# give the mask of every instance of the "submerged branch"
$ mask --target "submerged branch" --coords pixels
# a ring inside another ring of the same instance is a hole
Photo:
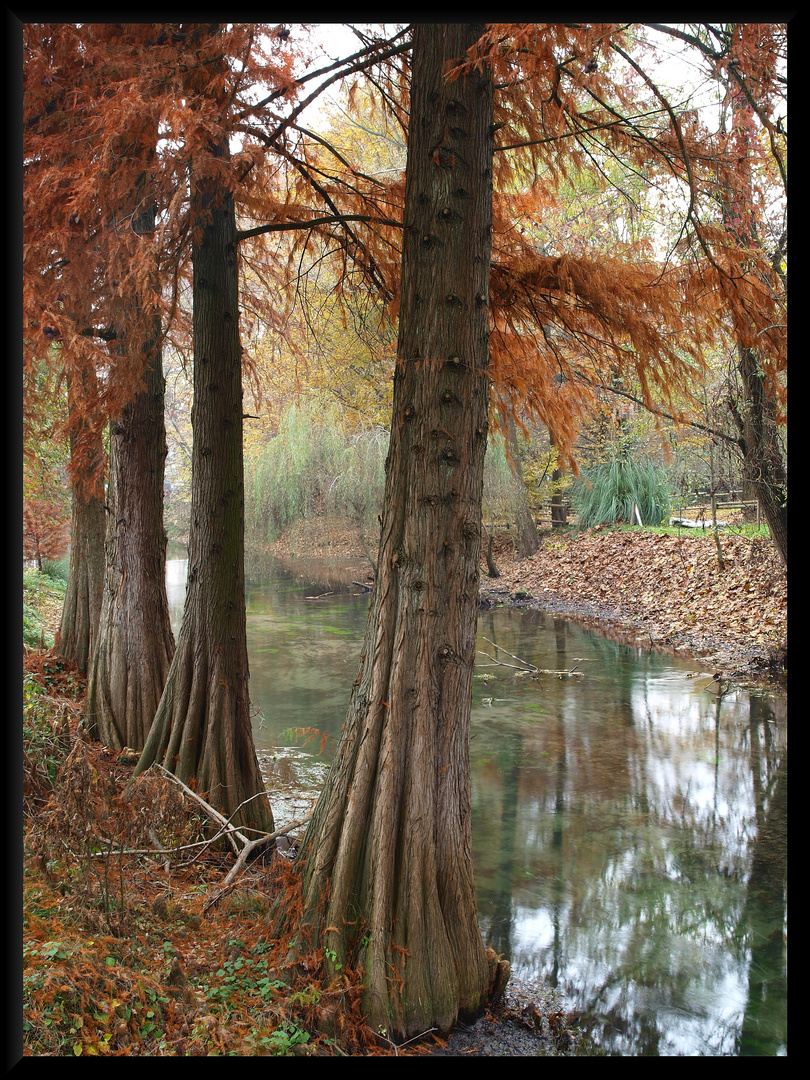
[[[483,651],[478,650],[481,654],[487,656],[490,661],[499,666],[504,666],[516,670],[520,674],[529,675],[533,678],[539,674],[554,675],[559,678],[568,677],[583,677],[585,673],[576,670],[581,662],[587,662],[590,658],[574,658],[575,662],[570,669],[563,670],[541,669],[510,653],[487,638],[483,638],[496,649],[518,661],[520,666],[503,662]]]

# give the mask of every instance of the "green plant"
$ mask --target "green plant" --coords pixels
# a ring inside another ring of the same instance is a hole
[[[62,582],[66,584],[68,580],[69,570],[69,558],[66,556],[56,560],[43,560],[43,574],[50,578],[54,582]]]
[[[25,756],[39,769],[46,774],[52,785],[64,753],[61,736],[55,732],[49,716],[49,710],[43,699],[44,689],[31,674],[25,674],[23,682],[23,748]]]
[[[571,485],[571,497],[577,512],[579,526],[584,528],[624,521],[635,524],[634,505],[638,509],[643,525],[659,525],[668,515],[671,502],[671,493],[664,470],[652,463],[618,455],[607,462],[600,463],[587,470]]]
[[[337,959],[338,954],[334,949],[326,948],[324,950],[324,954],[330,963],[334,964]],[[338,971],[342,968],[342,964],[335,964],[335,970]]]
[[[295,992],[290,995],[288,1001],[291,1006],[296,1004],[307,1005],[317,1004],[320,1000],[320,992],[317,987],[313,985],[308,985],[304,989]]]
[[[277,436],[271,440],[257,463],[253,480],[253,499],[250,509],[255,523],[271,542],[285,529],[306,517],[326,494],[328,487],[340,470],[340,461],[345,445],[341,432],[336,406],[326,410],[293,403],[282,415]]]
[[[271,1056],[291,1056],[295,1047],[306,1044],[309,1040],[309,1034],[295,1023],[287,1021],[282,1023],[278,1028],[269,1034],[249,1036],[246,1041],[249,1048],[256,1054],[265,1053]]]
[[[213,978],[207,981],[204,990],[209,1001],[236,1002],[242,994],[254,995],[265,1001],[270,1001],[277,997],[279,992],[287,988],[287,984],[271,973],[267,956],[263,955],[268,948],[262,943],[258,943],[251,951],[256,956],[237,957],[225,961],[215,972]],[[243,943],[230,941],[230,947],[243,946]]]
[[[338,471],[327,488],[326,503],[330,510],[352,520],[362,531],[371,532],[376,531],[376,522],[382,503],[385,476],[384,469],[389,443],[388,431],[378,426],[372,426],[347,438],[343,449],[337,460]]]
[[[516,516],[515,506],[521,494],[520,485],[509,466],[505,439],[500,432],[494,432],[488,440],[485,460],[482,511],[486,521],[514,521]]]
[[[66,581],[30,566],[23,571],[23,642],[30,648],[37,649],[43,644],[49,649],[53,644],[53,635],[45,633],[43,611],[44,606],[59,605],[63,602],[66,590]]]

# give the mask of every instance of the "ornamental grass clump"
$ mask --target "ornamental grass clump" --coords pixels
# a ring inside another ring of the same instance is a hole
[[[668,517],[672,495],[664,469],[651,462],[618,457],[585,470],[574,484],[571,495],[578,517],[579,526],[586,528],[619,522],[635,522],[634,503],[644,525],[658,525]]]

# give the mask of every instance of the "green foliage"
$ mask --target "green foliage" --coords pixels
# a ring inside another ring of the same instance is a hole
[[[515,506],[520,494],[520,486],[510,468],[507,456],[505,439],[501,433],[495,432],[489,436],[485,460],[483,498],[482,507],[484,519],[488,521],[515,521],[517,516]]]
[[[385,461],[387,456],[389,439],[388,433],[383,427],[376,426],[357,432],[348,438],[338,461],[340,470],[329,486],[327,494],[327,506],[335,513],[350,517],[365,531],[371,530],[382,505],[385,479]]]
[[[47,573],[30,567],[23,570],[23,638],[25,645],[31,648],[38,648],[44,639],[45,648],[53,647],[53,634],[44,634],[45,618],[45,608],[63,605],[66,589],[66,578],[54,577]]]
[[[43,560],[43,568],[42,573],[54,582],[63,582],[67,585],[69,573],[69,558],[66,556],[57,560]]]
[[[287,984],[270,974],[267,957],[260,957],[255,960],[249,957],[237,957],[233,960],[226,960],[204,988],[208,1001],[236,1002],[242,994],[249,993],[257,996],[265,1002],[271,1001],[279,996],[279,991],[287,990]]]
[[[271,543],[286,529],[323,508],[354,522],[364,530],[370,528],[379,511],[384,485],[384,465],[388,447],[388,433],[377,425],[347,433],[340,410],[335,404],[296,404],[289,405],[282,414],[277,434],[257,460],[253,478],[253,499],[249,511],[253,528]]]
[[[633,504],[637,505],[643,525],[659,525],[668,515],[671,502],[671,493],[664,470],[650,461],[639,461],[632,458],[616,455],[609,461],[597,464],[585,471],[572,485],[571,495],[578,517],[579,526],[585,528],[625,521],[634,524]]]
[[[253,473],[253,498],[249,510],[249,524],[263,538],[272,542],[286,529],[322,509],[354,523],[365,535],[374,534],[383,499],[389,433],[378,424],[350,430],[340,409],[334,404],[292,404],[282,412],[277,435],[258,458]],[[524,496],[507,458],[506,442],[502,434],[494,433],[489,439],[485,464],[483,507],[485,519],[506,521],[516,520],[516,507]]]
[[[272,439],[257,463],[253,484],[253,514],[255,523],[271,543],[287,528],[311,514],[326,493],[331,482],[338,473],[345,443],[341,433],[337,407],[322,408],[294,403],[286,409],[282,415],[277,436]]]
[[[63,748],[51,722],[50,712],[43,700],[44,689],[31,674],[25,674],[23,684],[23,749],[27,758],[43,772],[53,784],[59,766],[63,757]]]

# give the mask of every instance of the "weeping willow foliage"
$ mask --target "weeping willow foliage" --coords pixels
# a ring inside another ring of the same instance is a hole
[[[272,542],[287,529],[321,509],[352,523],[369,541],[377,530],[377,519],[382,507],[389,436],[387,430],[378,425],[347,432],[339,406],[333,405],[294,403],[282,412],[277,435],[270,441],[253,468],[252,497],[247,509],[248,526],[256,537]],[[504,437],[496,432],[490,438],[485,462],[483,508],[487,520],[515,521],[515,508],[521,495],[519,482],[510,471]]]
[[[273,542],[286,529],[310,515],[321,505],[331,484],[340,471],[340,465],[345,447],[337,408],[293,403],[283,412],[277,433],[257,461],[253,478],[252,523],[258,534]]]
[[[484,469],[484,482],[482,508],[485,521],[508,522],[517,520],[516,507],[522,495],[521,484],[512,473],[507,458],[506,443],[502,433],[494,432],[489,436]]]
[[[348,433],[337,405],[294,403],[283,412],[277,433],[257,461],[253,477],[250,522],[257,535],[272,542],[288,528],[320,510],[325,510],[353,523],[364,533],[373,532],[383,497],[385,460],[388,448],[388,432],[378,425]]]
[[[632,458],[615,457],[610,461],[598,464],[582,473],[572,486],[571,495],[580,526],[589,527],[623,521],[634,522],[633,503],[637,506],[644,525],[658,525],[668,516],[672,495],[664,470],[649,461],[639,461]]]
[[[340,470],[334,477],[327,492],[326,505],[335,514],[352,519],[364,534],[376,533],[377,529],[376,522],[382,506],[385,480],[385,462],[388,450],[389,435],[385,429],[376,425],[347,437],[339,462]]]

